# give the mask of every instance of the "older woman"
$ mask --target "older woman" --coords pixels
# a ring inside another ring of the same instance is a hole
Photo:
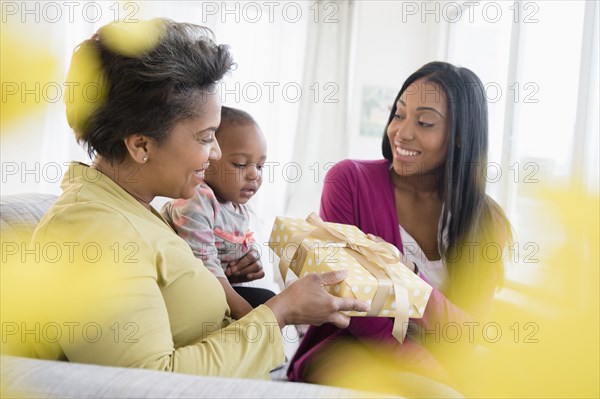
[[[45,216],[35,232],[33,241],[41,248],[48,248],[50,244],[73,249],[59,258],[44,257],[43,267],[39,269],[52,289],[42,305],[46,325],[58,326],[60,335],[32,342],[38,357],[116,366],[137,367],[185,373],[243,377],[262,377],[284,361],[283,342],[280,328],[287,324],[319,324],[330,322],[344,328],[350,320],[339,311],[365,309],[368,305],[328,295],[323,286],[337,283],[346,277],[342,272],[305,277],[238,321],[231,320],[222,286],[194,255],[188,245],[176,235],[149,203],[156,197],[190,198],[201,180],[209,162],[220,158],[220,150],[214,136],[220,122],[220,102],[215,86],[233,64],[228,48],[214,43],[211,32],[203,27],[164,20],[146,22],[144,34],[133,34],[134,26],[114,24],[103,27],[90,39],[82,43],[74,53],[68,80],[79,84],[75,87],[97,86],[101,90],[96,102],[86,101],[84,94],[75,94],[67,106],[68,119],[78,138],[95,157],[92,166],[72,163],[62,182],[63,193]],[[244,276],[261,267],[250,258],[238,265]]]
[[[465,348],[461,343],[473,342],[473,335],[468,332],[484,318],[489,308],[495,289],[503,280],[502,249],[511,238],[510,226],[501,209],[485,192],[485,173],[488,145],[487,105],[482,83],[472,71],[441,62],[433,62],[423,66],[406,80],[394,101],[383,138],[382,147],[384,159],[372,161],[345,160],[337,164],[328,172],[321,200],[321,215],[325,221],[351,224],[394,245],[403,252],[407,265],[434,288],[422,319],[412,320],[406,340],[399,344],[392,335],[393,320],[384,318],[353,318],[348,328],[343,330],[331,325],[310,328],[288,370],[289,379],[316,382],[328,381],[328,375],[346,360],[335,360],[341,353],[335,350],[340,341],[384,344],[386,353],[394,353],[396,364],[402,369],[449,381],[447,372],[434,355],[440,345],[448,344],[439,334],[448,326],[461,328],[459,337],[452,336],[450,346]]]

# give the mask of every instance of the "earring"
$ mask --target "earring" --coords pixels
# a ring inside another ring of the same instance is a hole
[[[147,155],[143,157],[142,160],[144,162],[146,162],[148,160],[148,156]]]

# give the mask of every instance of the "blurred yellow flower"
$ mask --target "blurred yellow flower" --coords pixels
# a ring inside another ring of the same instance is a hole
[[[0,26],[0,72],[1,86],[0,131],[7,132],[6,126],[31,112],[44,107],[47,103],[46,92],[51,92],[58,83],[58,62],[41,40],[28,36],[25,29],[18,29],[14,24],[3,22]]]
[[[128,56],[138,56],[152,49],[157,43],[163,31],[162,23],[156,19],[150,20],[141,20],[134,22],[121,21],[112,23],[102,28],[102,34],[108,47],[118,53]]]

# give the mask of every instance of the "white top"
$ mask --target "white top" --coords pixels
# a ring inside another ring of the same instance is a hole
[[[448,275],[447,269],[442,259],[438,260],[429,260],[414,238],[400,225],[399,225],[404,251],[404,253],[408,260],[413,262],[418,266],[419,272],[423,274],[432,285],[441,290],[447,281]]]

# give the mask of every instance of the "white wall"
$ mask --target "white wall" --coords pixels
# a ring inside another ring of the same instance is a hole
[[[443,22],[437,23],[431,18],[425,23],[421,22],[421,18],[408,15],[405,3],[394,1],[362,1],[358,3],[359,8],[356,33],[355,61],[353,66],[352,98],[349,116],[349,150],[348,157],[359,159],[378,159],[382,157],[380,148],[383,128],[379,137],[370,137],[360,136],[361,109],[363,88],[367,86],[389,88],[395,97],[405,79],[425,63],[440,59],[445,49],[444,37],[446,26]],[[392,97],[387,106],[391,107],[394,98]],[[386,115],[381,126],[388,120]]]

